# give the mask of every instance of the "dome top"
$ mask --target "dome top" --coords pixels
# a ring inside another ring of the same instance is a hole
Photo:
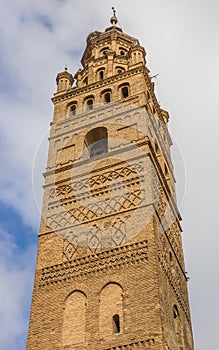
[[[122,32],[122,29],[117,26],[118,20],[117,16],[116,15],[116,11],[114,7],[112,7],[113,15],[110,20],[112,26],[108,28],[105,29],[105,33],[106,32],[113,30],[116,30]]]
[[[118,19],[115,14],[116,14],[116,11],[114,7],[112,7],[113,12],[113,16],[111,17],[110,21],[113,26],[117,26],[116,25],[118,21]]]
[[[56,78],[57,83],[58,85],[59,80],[62,78],[68,79],[69,80],[71,85],[73,84],[74,80],[73,76],[71,76],[73,75],[69,73],[68,70],[67,66],[65,66],[64,71],[63,71],[59,73],[58,74]]]

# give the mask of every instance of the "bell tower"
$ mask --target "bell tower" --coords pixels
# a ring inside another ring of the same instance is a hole
[[[170,151],[171,139],[168,130],[169,113],[159,107],[154,91],[154,85],[150,77],[145,58],[146,54],[138,40],[124,33],[117,25],[115,9],[109,27],[103,32],[96,31],[88,34],[86,47],[81,60],[82,67],[73,77],[66,69],[57,75],[57,91],[53,97],[54,115],[50,133],[48,161],[45,173],[44,197],[39,237],[38,253],[27,346],[26,350],[117,350],[121,349],[194,350],[181,235],[180,216],[177,206],[173,170]]]

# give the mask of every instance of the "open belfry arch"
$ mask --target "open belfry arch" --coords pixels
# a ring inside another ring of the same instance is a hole
[[[110,27],[103,32],[96,31],[89,34],[82,60],[82,67],[73,77],[66,69],[57,75],[57,91],[53,97],[54,115],[50,133],[48,161],[45,173],[44,197],[39,237],[38,253],[27,346],[26,350],[108,350],[115,349],[194,350],[186,278],[181,237],[180,215],[177,208],[173,170],[170,151],[171,141],[168,131],[168,113],[159,106],[154,91],[154,86],[146,66],[145,51],[136,39],[124,33],[117,25],[117,18],[114,11]]]

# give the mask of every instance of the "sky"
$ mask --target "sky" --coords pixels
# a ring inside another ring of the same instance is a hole
[[[26,341],[37,247],[37,235],[39,228],[40,215],[39,206],[40,190],[37,184],[41,183],[47,155],[45,138],[52,118],[53,109],[51,98],[56,89],[55,79],[58,72],[62,71],[66,64],[73,75],[81,67],[80,60],[85,46],[87,34],[95,30],[104,31],[109,25],[112,5],[116,8],[119,24],[125,33],[137,38],[146,51],[147,66],[151,75],[160,74],[155,81],[157,97],[162,108],[168,110],[170,117],[169,130],[174,141],[173,154],[177,188],[179,195],[178,202],[183,221],[183,238],[186,266],[190,279],[188,284],[195,346],[196,350],[214,349],[218,348],[219,310],[218,300],[219,278],[218,246],[219,242],[217,216],[219,166],[217,162],[218,154],[218,108],[219,48],[218,44],[219,24],[218,18],[219,4],[217,0],[158,0],[154,1],[142,0],[87,1],[63,0],[0,0],[0,162],[1,166],[0,179],[0,349],[9,350],[24,350]],[[38,159],[39,150],[44,149],[43,156]]]

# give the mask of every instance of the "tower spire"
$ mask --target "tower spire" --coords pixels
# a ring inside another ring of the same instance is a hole
[[[118,21],[118,18],[116,16],[116,11],[114,7],[112,7],[113,15],[110,20],[110,21],[113,26],[117,26],[116,25]]]

